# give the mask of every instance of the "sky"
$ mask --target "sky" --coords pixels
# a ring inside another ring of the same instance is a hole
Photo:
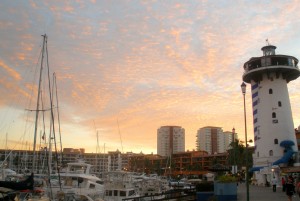
[[[48,64],[52,84],[54,72],[56,79],[57,97],[54,102],[55,114],[55,123],[57,144],[61,144],[65,148],[85,148],[87,152],[104,152],[111,151],[157,153],[157,128],[170,125],[179,126],[185,129],[185,150],[196,149],[196,134],[198,129],[207,126],[222,127],[223,131],[230,131],[234,127],[240,139],[244,139],[245,133],[243,99],[240,86],[242,82],[243,66],[251,57],[262,56],[261,47],[266,46],[266,39],[273,45],[277,46],[276,53],[294,56],[300,59],[300,1],[232,0],[188,0],[184,1],[168,0],[77,0],[71,1],[51,0],[2,0],[0,6],[0,141],[0,148],[15,149],[32,149],[37,92],[43,34],[47,35]],[[295,128],[300,125],[300,95],[298,91],[300,84],[300,78],[288,84]],[[247,83],[246,103],[247,131],[248,139],[253,139],[253,124],[250,85]],[[39,138],[43,135],[43,122],[39,119],[37,143],[46,143]],[[44,121],[50,123],[47,99],[43,103],[45,110]],[[47,93],[47,84],[42,84],[43,98]],[[46,124],[45,132],[48,137],[50,132]],[[46,77],[41,80],[46,82]]]

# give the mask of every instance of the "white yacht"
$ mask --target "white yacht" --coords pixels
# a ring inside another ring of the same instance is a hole
[[[90,173],[90,172],[92,165],[88,164],[83,161],[80,161],[76,162],[68,163],[68,165],[66,171],[59,174],[60,179],[61,181],[61,185],[59,185],[58,179],[55,183],[52,179],[51,183],[53,195],[58,195],[59,193],[70,194],[81,195],[85,195],[90,197],[93,199],[103,197],[103,182],[101,179],[94,175]]]
[[[134,185],[134,179],[130,173],[129,172],[121,171],[110,171],[112,172],[107,172],[104,178],[104,200],[107,201],[121,201],[124,199],[128,199],[132,198],[133,199],[139,197],[139,195]]]
[[[155,199],[163,198],[165,196],[162,196],[163,193],[168,190],[168,185],[165,185],[165,183],[158,175],[154,174],[148,176],[144,174],[143,175],[137,176],[133,176],[134,178],[134,184],[139,193],[140,196],[148,196],[155,197]]]

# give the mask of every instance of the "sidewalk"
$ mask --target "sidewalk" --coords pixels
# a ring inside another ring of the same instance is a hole
[[[273,201],[288,201],[288,198],[284,191],[283,193],[282,191],[282,188],[277,188],[276,192],[274,192],[272,191],[272,187],[265,187],[259,186],[249,185],[249,200],[252,201],[264,201],[268,200]],[[238,190],[237,195],[238,201],[246,201],[246,187],[245,183],[243,183],[238,185]],[[294,195],[297,197],[293,197],[293,201],[295,201],[300,200],[299,196],[296,194]]]

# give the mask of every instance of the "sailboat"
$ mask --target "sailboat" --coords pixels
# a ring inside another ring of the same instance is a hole
[[[50,122],[49,126],[50,130],[49,139],[49,145],[51,145],[51,140],[55,140],[55,149],[56,159],[59,158],[57,153],[55,133],[53,103],[53,90],[54,82],[56,85],[56,80],[53,80],[51,87],[50,76],[50,72],[48,62],[47,37],[46,33],[42,36],[43,38],[43,42],[41,52],[41,56],[39,74],[38,86],[36,106],[35,110],[26,109],[29,111],[35,111],[35,122],[34,131],[32,164],[31,169],[31,175],[26,179],[22,181],[0,181],[0,188],[4,188],[4,192],[8,192],[8,190],[16,191],[20,194],[24,194],[24,192],[31,194],[31,198],[37,192],[42,192],[41,184],[36,177],[35,179],[35,174],[39,173],[40,169],[38,162],[39,157],[37,156],[39,152],[36,151],[37,145],[38,127],[40,118],[43,121],[44,129],[45,130],[45,119],[44,113],[50,111]],[[48,87],[49,101],[50,109],[45,109],[44,96],[42,92],[43,85],[42,84],[42,80],[48,81]],[[50,176],[51,173],[52,157],[48,157],[48,166],[47,170],[48,174],[43,176],[45,180],[43,181],[49,181]],[[47,186],[47,190],[49,190],[49,196],[51,200],[53,197],[51,190],[51,184],[52,183],[48,182]],[[42,79],[43,73],[44,68],[46,68],[46,74],[47,78]],[[56,160],[57,173],[59,173],[59,168],[58,160]],[[45,150],[49,150],[50,153],[52,148],[48,148]],[[39,116],[42,112],[42,118]],[[45,137],[45,131],[44,133],[43,137]],[[11,198],[7,200],[12,200]]]
[[[14,190],[33,190],[34,184],[34,180],[33,176],[34,178],[33,172],[28,178],[23,181],[15,182],[17,181],[0,181],[0,187],[8,188]]]
[[[33,184],[30,185],[30,188],[27,188],[27,184],[23,185],[23,182],[27,183],[27,179],[26,181],[19,182],[7,181],[4,180],[7,178],[2,178],[4,181],[0,181],[0,187],[10,188],[14,190],[19,190],[32,189]],[[34,141],[33,152],[35,156],[36,139],[37,127],[37,123],[38,115],[40,110],[39,109],[40,92],[41,84],[41,79],[42,78],[40,77],[38,93],[38,97],[36,113],[35,124]],[[30,183],[33,183],[33,175],[35,164],[35,157],[33,157],[33,162],[32,167],[33,167],[31,176],[30,177]],[[44,39],[43,46],[43,50],[44,48],[44,47],[46,39],[46,35],[43,35]],[[43,61],[45,51],[42,51],[42,59]],[[41,76],[42,70],[42,64],[41,67],[40,76]]]

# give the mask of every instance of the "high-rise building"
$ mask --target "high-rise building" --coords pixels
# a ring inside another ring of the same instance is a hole
[[[223,131],[221,127],[214,127],[209,126],[201,128],[197,131],[197,136],[196,144],[197,150],[204,150],[208,152],[209,154],[222,153],[226,151],[225,146],[225,141]]]
[[[262,48],[263,56],[259,57],[253,57],[243,65],[244,68],[243,81],[251,85],[253,116],[254,137],[255,147],[255,152],[253,156],[253,167],[251,170],[255,172],[254,176],[258,183],[259,184],[265,184],[274,174],[279,181],[280,170],[279,166],[286,164],[292,159],[294,154],[298,151],[289,97],[287,83],[298,78],[300,74],[298,66],[298,59],[292,56],[284,55],[276,55],[275,52],[276,47],[268,44]]]
[[[157,131],[157,154],[163,156],[169,156],[174,153],[183,152],[185,151],[185,129],[179,126],[161,126]]]
[[[230,146],[232,142],[235,142],[233,141],[238,140],[238,136],[237,133],[236,133],[234,128],[233,127],[232,131],[225,131],[223,132],[224,140],[224,149],[227,150],[231,148]]]

